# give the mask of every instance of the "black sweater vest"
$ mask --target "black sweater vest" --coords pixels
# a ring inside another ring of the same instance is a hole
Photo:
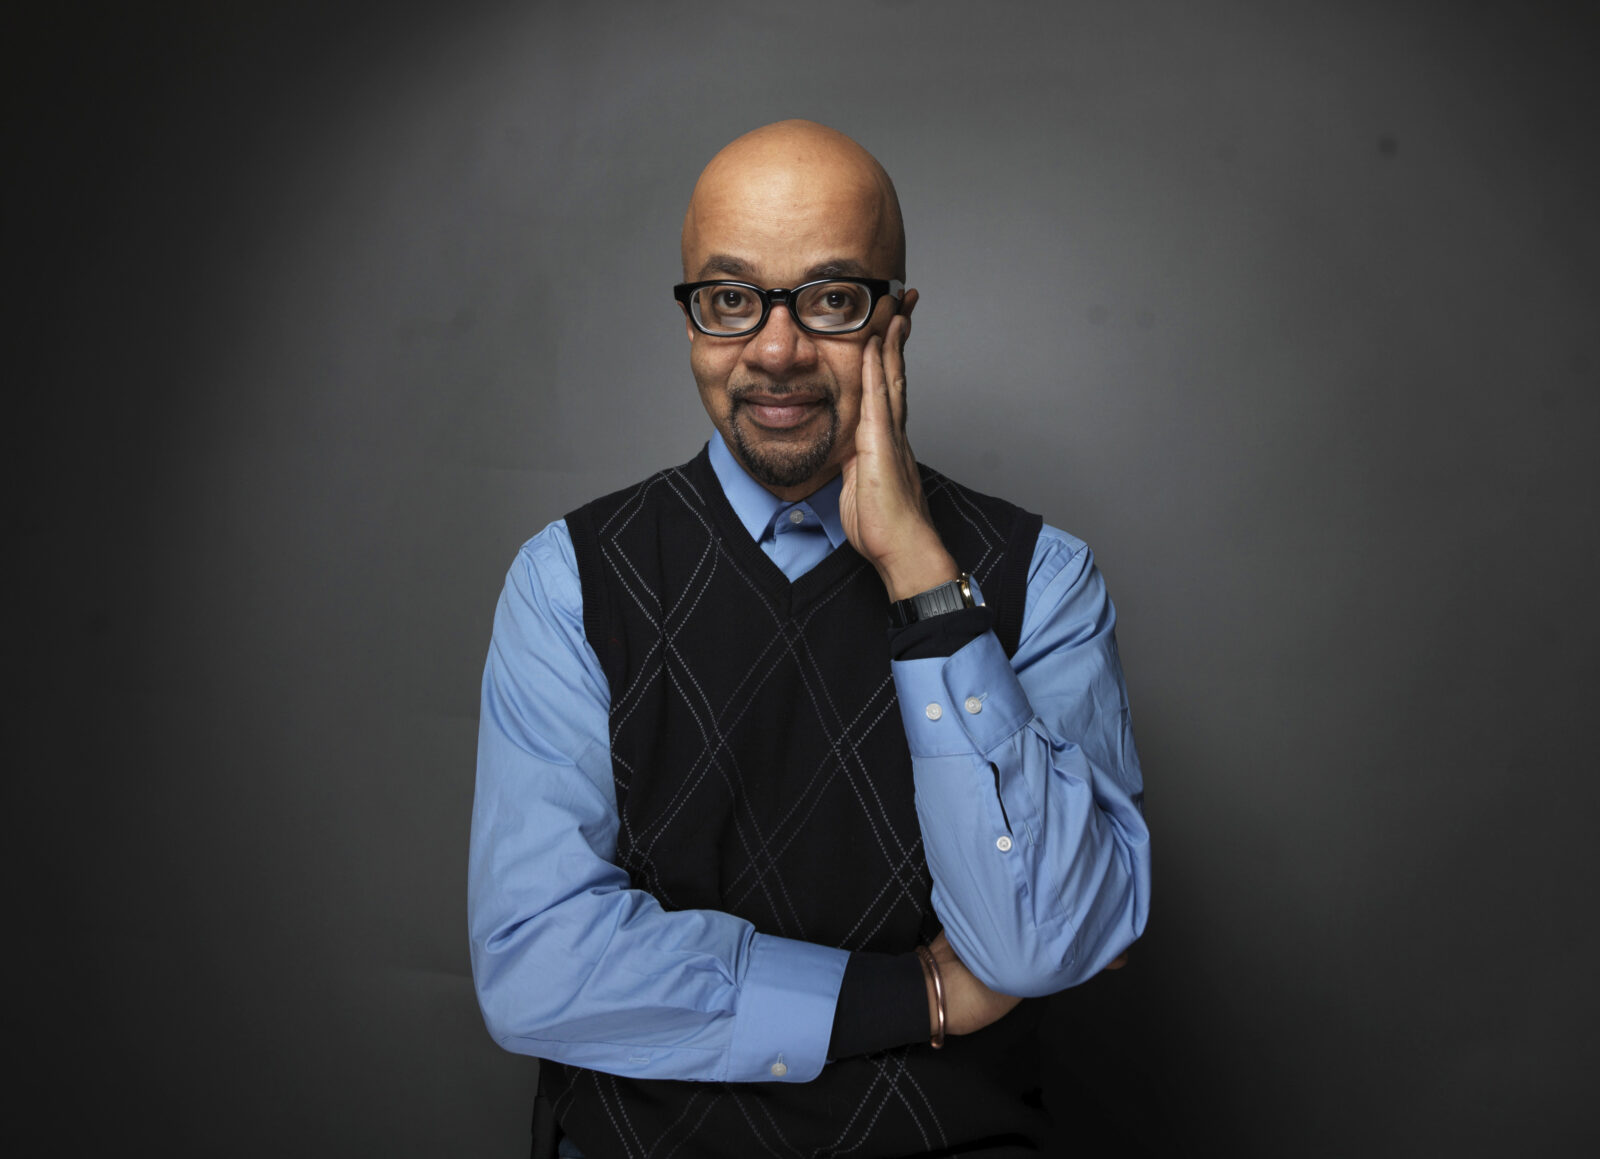
[[[583,507],[567,517],[582,585],[585,629],[611,689],[610,741],[620,825],[616,863],[668,910],[706,908],[739,915],[761,932],[854,950],[906,953],[938,931],[915,810],[910,762],[889,665],[885,590],[872,567],[847,543],[792,585],[738,522],[703,451],[694,460]],[[1030,1017],[1021,1009],[983,1033],[953,1039],[938,1053],[924,1044],[831,1063],[810,1083],[723,1084],[625,1079],[545,1062],[542,1084],[563,1126],[591,1159],[668,1154],[697,1157],[778,1155],[906,1156],[988,1139],[1033,1139],[1039,1122],[1024,1095],[1038,1086]],[[934,523],[958,565],[978,578],[1006,653],[1015,651],[1039,517],[965,489],[924,467],[923,481]]]

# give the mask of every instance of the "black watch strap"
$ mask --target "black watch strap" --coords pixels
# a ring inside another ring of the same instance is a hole
[[[890,624],[892,628],[899,628],[940,615],[976,606],[972,594],[968,573],[962,572],[958,578],[917,594],[908,599],[892,602],[890,606]]]

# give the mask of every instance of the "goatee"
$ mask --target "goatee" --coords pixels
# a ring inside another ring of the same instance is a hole
[[[834,448],[838,429],[838,408],[836,398],[830,393],[818,401],[825,412],[826,421],[822,431],[804,441],[788,442],[773,440],[757,444],[751,440],[743,412],[748,405],[742,395],[755,392],[759,388],[751,387],[734,393],[729,423],[733,438],[732,449],[740,462],[757,481],[770,488],[792,488],[807,482],[825,466]],[[772,395],[770,388],[762,388],[761,393]]]

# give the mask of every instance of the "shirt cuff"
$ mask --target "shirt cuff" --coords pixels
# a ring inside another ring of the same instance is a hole
[[[727,1081],[745,1082],[762,1081],[808,1082],[817,1076],[825,1064],[839,987],[850,955],[848,951],[769,935],[754,934],[750,948],[751,960],[744,977],[729,1051]]]
[[[931,658],[892,662],[891,666],[910,752],[914,758],[990,752],[1024,726],[1033,716],[1031,705],[994,632],[987,632],[947,658]]]
[[[930,1039],[927,989],[922,966],[915,954],[852,952],[841,983],[829,1048],[830,1059],[845,1058]]]

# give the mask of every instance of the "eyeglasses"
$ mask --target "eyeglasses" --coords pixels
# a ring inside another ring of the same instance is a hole
[[[886,295],[898,299],[905,288],[900,280],[860,279],[835,279],[810,282],[792,289],[765,289],[746,283],[724,280],[685,283],[674,286],[674,298],[683,305],[696,329],[709,336],[728,337],[752,334],[764,325],[774,304],[787,306],[796,324],[804,331],[832,336],[854,332],[866,326],[878,302]]]

